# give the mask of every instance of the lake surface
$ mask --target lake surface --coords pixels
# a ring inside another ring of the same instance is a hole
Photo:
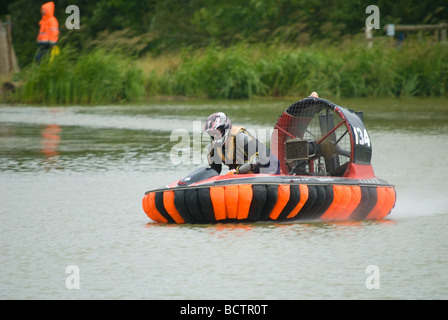
[[[129,106],[64,107],[0,106],[0,234],[1,240],[0,299],[448,299],[448,172],[444,165],[448,163],[448,103],[446,99],[351,99],[334,102],[345,107],[363,111],[373,146],[373,165],[376,175],[397,186],[397,204],[385,221],[376,222],[362,221],[187,225],[157,225],[144,214],[141,204],[144,192],[181,178],[203,163],[193,152],[180,164],[173,164],[171,150],[179,142],[174,132],[190,132],[192,151],[195,135],[206,117],[213,112],[225,111],[236,125],[243,125],[250,129],[271,129],[277,118],[294,100],[161,102]]]

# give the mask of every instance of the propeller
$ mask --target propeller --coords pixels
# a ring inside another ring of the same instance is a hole
[[[330,110],[326,109],[325,113],[320,113],[317,109],[313,118],[314,123],[310,122],[307,127],[306,132],[310,135],[312,139],[307,139],[309,155],[308,161],[304,160],[296,161],[294,166],[290,171],[291,174],[309,174],[306,169],[306,165],[317,160],[319,161],[318,167],[318,171],[331,175],[342,175],[344,172],[349,160],[344,161],[339,158],[340,155],[350,158],[351,150],[344,150],[339,144],[348,133],[347,129],[337,137],[336,130],[345,124],[345,120],[341,120],[336,126],[334,123],[334,113],[330,112]],[[325,168],[320,161],[320,157],[324,158]]]

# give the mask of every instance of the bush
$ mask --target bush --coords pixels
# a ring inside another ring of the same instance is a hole
[[[96,49],[88,53],[75,54],[66,48],[52,62],[45,58],[40,65],[34,64],[23,71],[24,84],[18,93],[20,101],[31,103],[62,104],[87,104],[110,103],[126,100],[138,100],[143,94],[143,73],[133,65],[130,59],[117,52],[107,52],[103,49]]]
[[[250,51],[245,50],[241,47],[235,47],[230,49],[214,48],[207,48],[204,52],[191,55],[184,53],[185,59],[180,69],[174,74],[175,92],[182,95],[204,95],[210,98],[225,98],[227,99],[250,98],[254,95],[260,95],[264,93],[264,86],[261,81],[255,65],[251,60]]]

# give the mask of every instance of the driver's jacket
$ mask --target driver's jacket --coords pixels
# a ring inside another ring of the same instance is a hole
[[[242,127],[232,127],[229,134],[229,137],[226,142],[222,147],[217,144],[212,140],[208,147],[208,161],[211,167],[219,173],[221,173],[223,163],[229,167],[229,169],[238,171],[239,167],[243,164],[248,162],[254,165],[251,173],[259,173],[261,168],[266,168],[270,167],[270,150],[265,145],[261,143],[247,131]],[[278,168],[276,164],[274,168],[265,170],[261,169],[262,173],[276,173]]]

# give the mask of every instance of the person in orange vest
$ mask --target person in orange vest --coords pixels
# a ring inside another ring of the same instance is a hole
[[[57,43],[59,34],[58,21],[54,15],[54,11],[55,7],[54,2],[47,2],[41,6],[41,10],[42,18],[39,23],[40,27],[39,33],[37,39],[38,46],[38,50],[35,58],[37,63],[40,63],[41,59],[52,50]]]

